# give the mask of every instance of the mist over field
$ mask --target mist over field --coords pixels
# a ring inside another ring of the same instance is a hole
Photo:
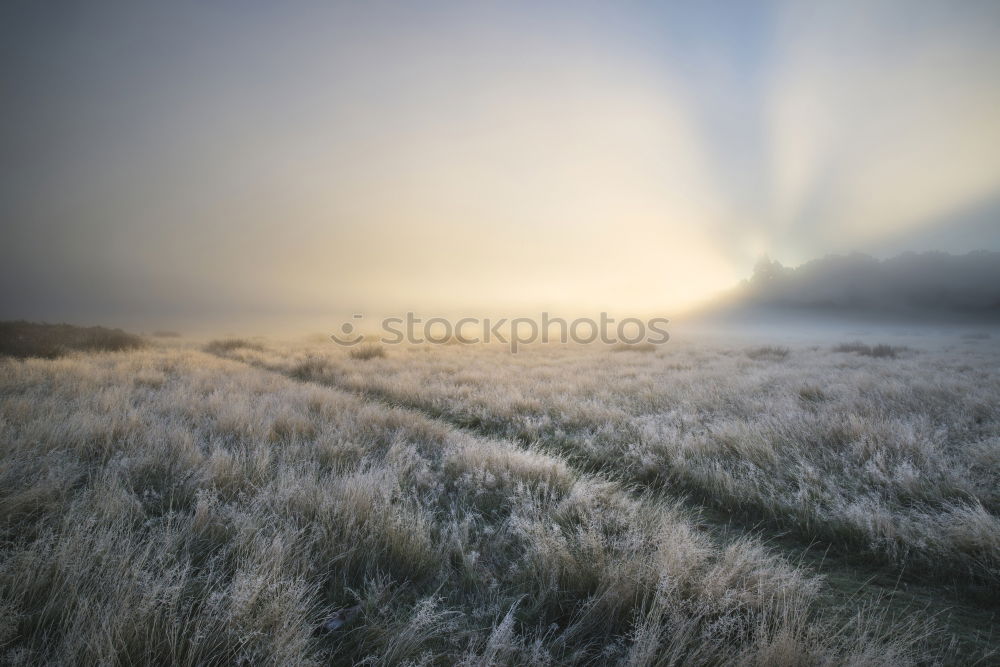
[[[1000,6],[990,1],[458,2],[35,2],[11,0],[0,8],[0,665],[737,666],[1000,665]]]

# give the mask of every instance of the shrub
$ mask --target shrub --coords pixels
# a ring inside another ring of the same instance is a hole
[[[82,327],[65,324],[49,324],[15,321],[13,322],[0,322],[0,354],[23,358],[28,357],[55,358],[76,350],[83,351],[120,351],[141,348],[146,344],[140,336],[128,333],[120,329],[111,329],[103,327]]]

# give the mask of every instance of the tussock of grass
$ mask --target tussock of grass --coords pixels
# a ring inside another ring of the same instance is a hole
[[[827,394],[819,385],[809,385],[800,388],[798,393],[800,398],[804,401],[814,403],[818,403],[829,399]]]
[[[878,344],[871,346],[857,341],[853,342],[840,344],[833,348],[835,352],[846,353],[854,353],[859,355],[877,358],[895,358],[902,352],[908,349],[903,346],[893,346],[886,344]]]
[[[769,346],[763,346],[747,350],[746,354],[749,358],[754,360],[775,361],[779,361],[783,360],[789,355],[790,351],[787,347]]]
[[[264,345],[247,339],[239,338],[214,339],[205,345],[204,350],[212,354],[223,354],[240,349],[250,350],[259,352],[264,350]]]
[[[641,343],[618,343],[611,347],[611,351],[616,352],[626,352],[630,351],[637,352],[654,352],[658,349],[655,344],[647,342]]]
[[[59,357],[74,351],[109,351],[113,352],[138,349],[146,345],[141,337],[118,329],[110,329],[102,327],[81,327],[65,324],[45,324],[22,321],[0,322],[0,355],[4,355],[22,358],[33,357],[50,359]]]
[[[387,355],[384,347],[376,343],[364,343],[356,347],[350,348],[349,355],[351,359],[360,360],[368,360],[378,358],[383,358]]]

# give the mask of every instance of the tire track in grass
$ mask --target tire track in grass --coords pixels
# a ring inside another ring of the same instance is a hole
[[[847,612],[863,607],[878,608],[890,622],[916,613],[935,615],[945,631],[941,641],[957,664],[985,664],[1000,657],[1000,633],[992,630],[999,622],[1000,599],[976,603],[955,587],[931,580],[915,578],[902,566],[875,563],[820,541],[805,543],[801,536],[751,509],[735,514],[706,498],[704,491],[689,484],[684,486],[682,494],[672,493],[668,485],[633,479],[591,458],[572,445],[572,436],[530,439],[502,419],[490,420],[481,415],[457,413],[425,403],[404,400],[390,391],[338,382],[335,375],[316,376],[311,373],[299,373],[262,362],[249,361],[226,352],[212,354],[249,365],[300,382],[311,382],[346,392],[390,409],[409,410],[475,437],[537,446],[563,459],[580,476],[597,475],[620,483],[623,489],[633,494],[650,493],[655,497],[681,501],[693,511],[697,526],[721,548],[748,537],[760,541],[785,558],[824,577],[822,597],[829,605]]]

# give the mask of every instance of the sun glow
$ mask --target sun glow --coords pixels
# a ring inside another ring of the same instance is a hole
[[[70,318],[79,313],[133,318],[294,317],[355,309],[549,309],[657,312],[681,310],[738,282],[763,252],[791,264],[831,252],[877,251],[917,230],[948,228],[957,212],[1000,202],[1000,50],[996,46],[997,13],[988,7],[881,4],[862,25],[849,5],[810,10],[780,3],[757,12],[733,7],[732,16],[691,9],[548,6],[544,9],[428,7],[419,12],[346,6],[280,14],[260,7],[235,16],[203,8],[200,22],[171,7],[86,13],[59,25],[29,15],[7,23],[16,52],[4,134],[19,165],[3,183],[4,219],[14,221],[0,255],[7,301],[28,317]],[[905,29],[895,22],[901,11],[910,18]],[[8,286],[29,283],[31,294]]]

